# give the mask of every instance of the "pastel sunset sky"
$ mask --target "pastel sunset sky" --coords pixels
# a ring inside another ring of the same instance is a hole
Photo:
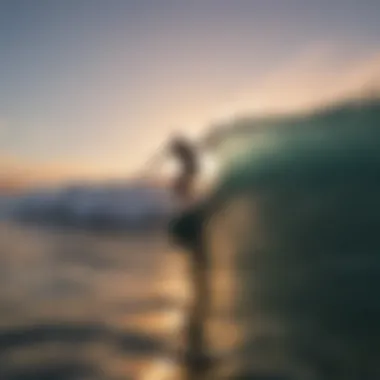
[[[133,174],[173,131],[182,130],[193,136],[201,135],[213,121],[234,114],[296,110],[344,97],[373,84],[380,80],[380,4],[378,0],[66,0],[0,0],[0,176],[27,178],[38,180],[63,180],[77,178],[102,178],[127,177]]]

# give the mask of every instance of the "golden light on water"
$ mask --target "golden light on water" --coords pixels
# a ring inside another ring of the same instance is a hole
[[[148,369],[144,371],[143,376],[142,374],[141,380],[171,380],[178,379],[178,366],[172,358],[160,358],[152,362]]]

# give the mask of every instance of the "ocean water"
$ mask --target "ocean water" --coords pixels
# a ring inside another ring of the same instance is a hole
[[[203,231],[211,264],[209,299],[202,299],[211,315],[205,322],[209,353],[220,359],[207,380],[226,379],[218,373],[237,374],[229,378],[241,380],[283,379],[302,380],[379,380],[380,302],[380,263],[378,234],[380,223],[379,137],[380,103],[376,101],[358,106],[339,107],[293,119],[275,120],[270,128],[250,121],[233,129],[233,140],[220,154],[230,149],[231,156],[226,158],[226,169],[206,207],[208,214],[203,212]],[[2,223],[0,229],[0,380],[72,379],[117,380],[125,379],[182,380],[187,373],[176,357],[185,346],[183,331],[191,297],[190,278],[186,269],[186,257],[168,244],[166,232],[133,234],[24,226]],[[238,158],[234,153],[240,139],[246,140],[248,148]]]
[[[184,259],[169,246],[163,233],[133,235],[44,228],[3,223],[0,226],[0,379],[15,380],[81,380],[162,379],[179,378],[181,369],[176,363],[176,354],[181,347],[181,333],[189,291],[187,285]]]

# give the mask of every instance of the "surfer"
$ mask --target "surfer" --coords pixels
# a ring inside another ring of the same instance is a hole
[[[186,139],[182,137],[175,137],[169,145],[169,153],[175,157],[180,165],[181,166],[178,177],[174,179],[173,186],[173,191],[179,201],[183,205],[187,205],[194,195],[194,183],[199,170],[199,167],[197,153],[195,147]]]
[[[202,228],[203,221],[202,202],[195,202],[195,183],[199,170],[198,158],[196,148],[186,138],[175,137],[169,145],[169,153],[176,158],[181,166],[178,177],[174,179],[172,189],[181,206],[180,214],[171,222],[170,233],[177,243],[188,251],[190,259],[190,273],[193,290],[193,304],[190,310],[186,332],[187,352],[184,359],[188,370],[189,379],[198,379],[201,374],[208,369],[211,363],[206,353],[205,336],[204,326],[208,311],[208,305],[210,301],[209,277],[209,260],[205,249]]]

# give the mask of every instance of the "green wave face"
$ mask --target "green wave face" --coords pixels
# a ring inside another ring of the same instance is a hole
[[[239,122],[214,146],[224,164],[224,170],[206,207],[211,205],[204,223],[205,234],[211,259],[212,299],[212,320],[217,319],[221,309],[236,322],[236,329],[243,329],[240,345],[242,361],[241,369],[253,373],[258,369],[271,372],[274,368],[292,375],[291,379],[359,379],[377,375],[380,333],[380,142],[380,102],[373,100],[359,104],[341,105],[306,115]],[[217,345],[222,340],[224,328],[220,328],[209,340]]]

